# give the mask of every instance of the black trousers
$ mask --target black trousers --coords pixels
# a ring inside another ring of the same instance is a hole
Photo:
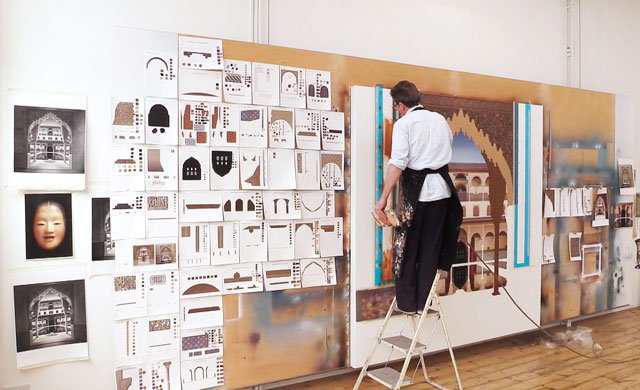
[[[423,309],[437,271],[438,261],[443,240],[444,226],[449,198],[430,202],[418,202],[416,208],[411,226],[408,232],[405,247],[405,256],[401,271],[400,277],[396,279],[396,296],[398,307],[405,311],[414,311]]]

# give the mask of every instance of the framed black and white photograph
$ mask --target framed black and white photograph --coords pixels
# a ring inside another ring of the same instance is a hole
[[[25,217],[26,259],[34,259],[67,258],[73,257],[72,200],[71,194],[25,194]]]
[[[84,280],[67,280],[32,284],[14,285],[15,326],[16,334],[16,348],[18,368],[28,368],[60,361],[82,359],[88,357],[85,293],[85,285]]]
[[[10,93],[14,134],[13,151],[13,185],[20,189],[37,190],[84,190],[85,186],[86,115],[86,95],[59,95],[13,90]]]
[[[112,238],[111,233],[110,204],[110,198],[92,198],[92,261],[111,260],[115,260],[115,242]]]

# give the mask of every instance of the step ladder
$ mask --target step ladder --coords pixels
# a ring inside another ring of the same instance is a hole
[[[436,328],[439,322],[442,327],[457,380],[459,390],[463,389],[449,336],[446,328],[443,314],[436,290],[442,271],[439,270],[434,279],[422,314],[405,315],[405,320],[399,336],[383,337],[384,332],[394,311],[396,301],[395,297],[386,315],[381,329],[363,366],[353,390],[357,390],[365,376],[369,377],[390,389],[397,390],[404,386],[412,385],[418,369],[421,365],[425,382],[438,389],[447,390],[445,387],[431,380],[428,375],[425,363],[424,354],[433,337]],[[371,370],[367,370],[377,348],[381,343],[391,350],[384,367]],[[420,331],[427,317],[437,317],[430,334],[429,339],[425,345],[419,342]],[[393,351],[398,351],[405,354],[404,363],[400,372],[388,366]],[[419,360],[411,378],[405,376],[412,358],[419,354]],[[413,324],[414,336],[410,338],[401,334],[410,318]],[[418,317],[418,321],[416,325],[416,317]]]

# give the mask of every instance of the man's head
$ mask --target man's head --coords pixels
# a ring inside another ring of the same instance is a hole
[[[401,117],[407,113],[409,109],[419,104],[420,104],[420,94],[415,84],[405,80],[397,83],[390,91],[393,101],[394,108],[398,111]]]

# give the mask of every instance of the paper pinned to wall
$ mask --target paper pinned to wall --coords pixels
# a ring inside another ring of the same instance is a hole
[[[267,149],[250,149],[240,148],[240,185],[243,190],[259,189],[263,189],[267,188],[268,182],[267,153]]]
[[[177,98],[177,57],[174,50],[145,50],[145,95],[154,97]]]
[[[555,234],[548,235],[543,235],[543,259],[542,263],[545,264],[556,263],[554,251],[554,240]]]
[[[181,299],[189,299],[220,295],[222,294],[222,276],[218,267],[202,267],[185,269],[180,271],[180,295]]]
[[[179,176],[180,180],[179,185],[180,191],[201,190],[209,190],[209,148],[193,147],[181,147],[179,150]]]
[[[620,195],[635,195],[636,192],[635,187],[635,174],[634,163],[633,159],[625,158],[618,158],[618,175],[619,181]]]
[[[182,390],[197,390],[224,385],[224,375],[223,356],[204,359],[183,361],[181,364],[181,376]]]
[[[116,255],[115,268],[116,272],[149,271],[153,271],[173,269],[177,268],[177,237],[164,237],[158,238],[123,240],[119,241],[116,247]]]
[[[299,110],[295,110],[295,140],[297,149],[301,149],[320,150],[321,146],[321,112],[316,110],[297,109]]]
[[[569,255],[571,261],[582,261],[582,254],[581,250],[582,248],[581,244],[582,232],[577,232],[575,233],[569,233],[568,237],[569,243]]]
[[[588,245],[583,245],[582,250],[582,255],[583,259],[582,264],[582,277],[586,277],[597,276],[601,274],[602,270],[602,244],[592,244]]]
[[[220,104],[220,112],[212,122],[212,126],[218,119],[221,123],[215,127],[212,131],[211,146],[237,146],[239,145],[238,141],[239,137],[238,135],[240,126],[240,110],[238,105],[230,104]]]
[[[179,308],[178,304],[179,300],[178,289],[179,282],[178,277],[178,271],[173,270],[169,271],[153,271],[145,273],[148,284],[147,292],[148,296],[148,315],[164,315],[178,312]]]
[[[596,194],[594,203],[593,208],[593,214],[592,227],[609,226],[609,203],[608,188],[600,188],[596,190]]]
[[[181,329],[194,329],[215,326],[223,326],[223,315],[222,296],[209,296],[211,297],[188,299],[184,299],[180,300]]]
[[[257,262],[255,263],[246,263],[226,265],[222,267],[223,279],[223,294],[232,294],[254,292],[259,292],[263,291],[263,277],[262,262]]]
[[[300,260],[289,260],[287,261],[270,261],[263,264],[264,279],[265,291],[277,291],[297,288],[301,287]]]
[[[253,104],[269,106],[279,106],[279,65],[260,63],[254,62],[252,65],[252,73],[253,81],[252,85],[253,89]]]
[[[341,152],[320,152],[321,177],[321,189],[338,189],[340,190],[344,189],[344,154]]]
[[[146,238],[161,237],[177,232],[178,228],[177,210],[178,198],[177,192],[167,192],[165,193],[149,193],[146,197],[145,208],[146,222]]]
[[[115,363],[116,367],[120,366],[124,366],[142,363],[146,361],[148,356],[148,345],[147,341],[148,335],[148,317],[142,317],[140,318],[130,319],[122,321],[115,321],[113,325],[114,331]]]
[[[178,356],[180,348],[179,344],[180,340],[180,322],[179,324],[177,301],[175,311],[173,314],[148,317],[148,336],[147,340],[148,346],[148,356],[150,360],[165,359],[170,359]]]
[[[244,105],[239,107],[240,114],[239,129],[239,146],[253,148],[266,148],[268,143],[267,132],[267,108],[264,106],[259,106],[255,105],[249,106]]]
[[[263,195],[264,199],[264,209],[265,219],[269,220],[280,219],[299,219],[302,217],[300,192],[296,191],[264,191]]]
[[[178,148],[175,146],[147,146],[146,151],[146,160],[145,183],[147,191],[178,191]]]
[[[344,230],[342,217],[336,217],[334,218],[325,218],[319,220],[320,244],[320,256],[324,257],[331,256],[343,256],[343,238]]]
[[[112,145],[111,150],[111,191],[115,192],[124,191],[145,191],[145,156],[144,147],[133,145]]]
[[[305,89],[306,85],[305,78],[305,69],[301,68],[281,66],[280,69],[280,105],[284,107],[299,108],[306,108],[306,94]]]
[[[147,316],[147,306],[146,277],[142,272],[133,274],[113,275],[114,295],[114,319],[118,320]]]
[[[112,143],[145,143],[145,106],[143,97],[112,97],[111,102],[111,113]]]
[[[321,115],[321,130],[322,150],[345,151],[345,120],[343,112],[325,112],[323,111]]]
[[[296,259],[303,258],[315,258],[320,257],[320,231],[319,233],[320,225],[319,220],[312,219],[314,220],[306,220],[294,221],[294,253]]]
[[[570,188],[570,210],[571,216],[583,216],[584,214],[583,199],[582,188]]]
[[[224,94],[224,101],[227,103],[232,103],[251,104],[252,100],[252,79],[251,75],[252,69],[251,62],[225,59],[224,62],[224,80],[223,84]]]
[[[265,224],[267,225],[268,249],[268,261],[287,260],[295,258],[294,245],[294,227],[292,221],[269,221]]]
[[[331,257],[330,258],[308,259],[300,259],[301,277],[302,288],[322,286],[336,285],[337,282],[335,266],[335,259]]]
[[[235,190],[239,189],[239,150],[236,148],[212,147],[210,159],[211,163],[211,167],[210,186],[212,190]]]
[[[210,243],[210,228],[209,223],[180,223],[179,250],[179,268],[205,266],[210,264],[210,251],[209,247]]]
[[[199,101],[180,101],[180,120],[179,145],[194,146],[209,146],[209,134],[211,127],[211,120],[212,120],[210,103]]]
[[[218,265],[238,263],[239,261],[239,234],[240,224],[236,221],[231,222],[225,222],[213,223],[210,225],[211,239],[211,261],[212,265]]]
[[[313,70],[307,69],[306,72],[307,98],[307,107],[311,109],[325,110],[327,111],[331,110],[331,74],[329,71]]]
[[[262,191],[225,191],[223,194],[223,215],[225,221],[250,220],[263,220],[263,198]]]
[[[335,217],[335,191],[300,191],[301,217],[305,219]]]
[[[115,370],[116,386],[116,390],[145,390],[149,389],[149,373],[146,367],[146,364],[140,364],[132,366],[119,368]]]
[[[166,359],[165,360],[153,361],[149,363],[148,369],[150,372],[150,385],[149,389],[160,390],[165,390],[178,389],[180,385],[180,370],[179,368],[180,364],[178,359]]]
[[[593,213],[593,189],[588,187],[584,187],[582,192],[583,198],[583,207],[584,215],[592,215]]]
[[[269,180],[268,188],[274,190],[296,189],[295,158],[295,151],[292,149],[268,149],[267,156],[267,161],[268,171],[267,176]]]
[[[192,191],[194,192],[181,191],[179,194],[179,213],[181,222],[206,222],[223,221],[222,205],[223,199],[223,193],[218,191]]]
[[[295,140],[294,131],[295,127],[294,114],[295,110],[290,108],[273,107],[269,107],[268,112],[268,144],[270,148],[294,149],[295,145]]]
[[[260,262],[267,261],[267,234],[268,234],[265,221],[240,221],[240,228],[239,240],[240,248],[240,262]]]
[[[190,69],[180,69],[179,92],[179,98],[182,100],[192,100],[204,102],[210,102],[214,103],[222,101],[222,71],[214,71]]]
[[[295,164],[296,184],[296,188],[300,190],[320,190],[320,155],[319,151],[309,150],[295,150]]]
[[[181,336],[182,340],[181,345],[181,361],[198,359],[203,356],[218,357],[223,357],[223,327],[208,327],[204,329],[192,330],[183,330]]]
[[[544,190],[544,218],[554,218],[559,215],[559,189],[555,188],[549,188]]]
[[[180,68],[207,70],[223,70],[223,45],[221,40],[216,39],[186,36],[179,36],[179,46]]]
[[[147,97],[145,101],[144,109],[145,115],[145,143],[156,145],[178,145],[178,103],[176,99],[156,98]]]
[[[117,240],[133,238],[143,238],[146,236],[145,201],[145,197],[144,193],[122,192],[120,193],[112,194],[110,198],[110,206],[111,236],[112,240]]]

